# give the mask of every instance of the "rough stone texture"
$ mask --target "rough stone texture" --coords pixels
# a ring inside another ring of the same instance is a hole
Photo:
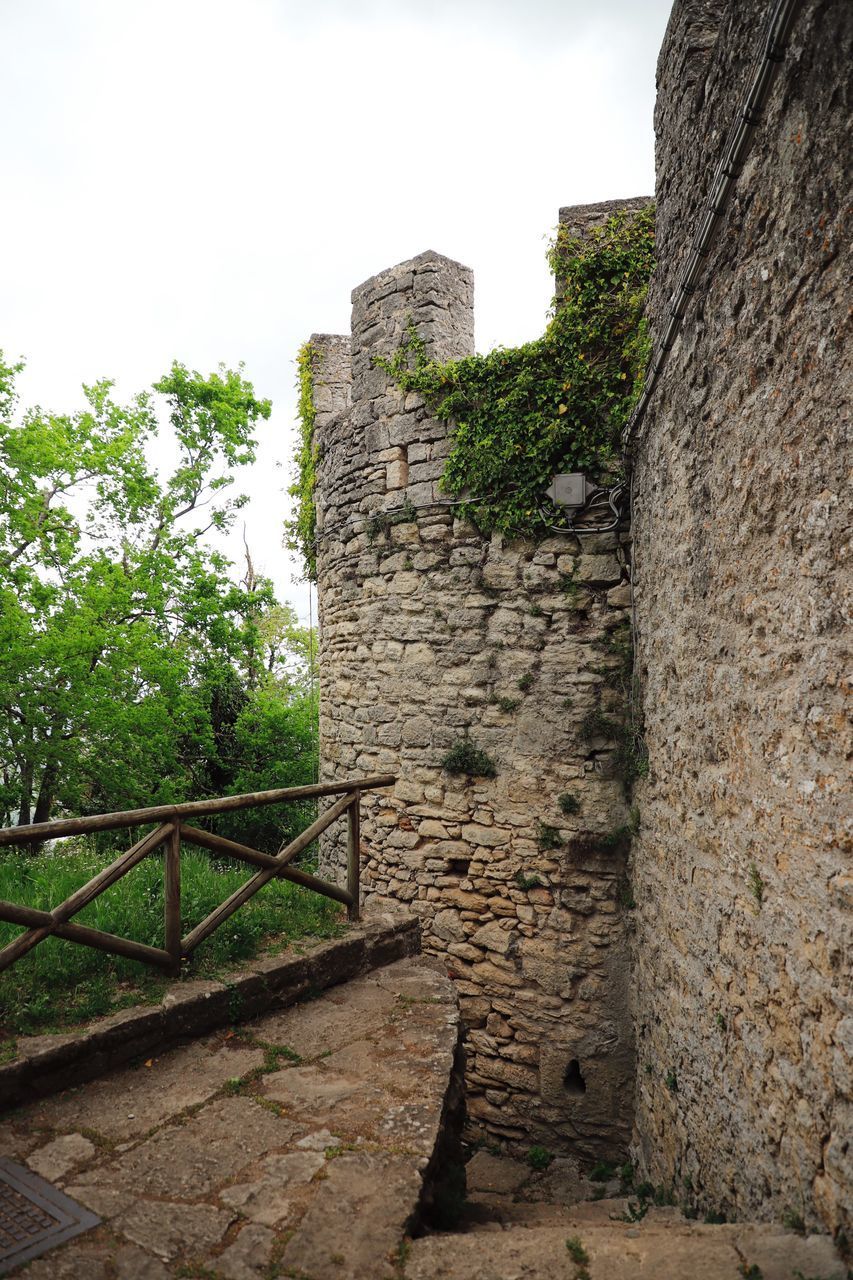
[[[619,902],[625,855],[594,842],[626,822],[625,802],[614,764],[615,742],[583,732],[582,723],[597,708],[607,713],[619,704],[613,638],[627,631],[626,602],[607,598],[628,576],[628,536],[619,532],[587,538],[554,537],[538,545],[485,537],[455,517],[438,485],[450,444],[447,424],[430,416],[419,395],[403,393],[373,358],[394,356],[411,320],[433,357],[460,357],[473,351],[472,273],[458,264],[429,252],[382,273],[355,290],[352,320],[352,406],[347,412],[341,385],[343,340],[314,337],[316,403],[342,405],[338,414],[317,415],[321,703],[320,726],[324,780],[380,771],[399,775],[392,795],[366,794],[363,803],[363,886],[368,907],[406,906],[421,920],[425,950],[443,957],[457,984],[468,1029],[466,1083],[469,1122],[475,1133],[526,1145],[538,1139],[557,1150],[572,1146],[600,1156],[624,1151],[630,1127],[633,1063],[627,995],[625,916]],[[468,735],[495,760],[495,779],[454,777],[441,767],[445,754]],[[344,837],[332,833],[320,843],[325,873],[343,877]],[[567,818],[557,803],[566,791],[577,797],[581,811]],[[584,1084],[566,1087],[570,1063],[578,1064]],[[542,839],[542,825],[554,829],[557,839]]]
[[[190,1107],[206,1101],[221,1090],[228,1079],[242,1075],[261,1065],[264,1056],[261,1049],[223,1047],[211,1053],[209,1041],[197,1041],[147,1061],[151,1066],[142,1063],[119,1074],[106,1077],[97,1093],[81,1090],[63,1093],[35,1106],[32,1112],[40,1127],[59,1128],[74,1125],[87,1130],[96,1128],[109,1140],[120,1141],[143,1135]],[[42,1153],[35,1152],[27,1158],[29,1164]],[[151,1070],[156,1060],[159,1069]]]
[[[271,1253],[276,1243],[276,1237],[273,1232],[258,1224],[248,1224],[241,1230],[235,1242],[222,1252],[216,1260],[216,1272],[228,1280],[264,1280],[269,1273],[268,1266]]]
[[[853,885],[849,857],[849,729],[844,716],[845,521],[849,374],[842,345],[851,257],[842,227],[848,188],[844,165],[849,125],[849,64],[853,8],[839,0],[805,3],[753,151],[648,414],[636,457],[634,544],[640,667],[651,773],[639,796],[643,825],[635,853],[636,1013],[639,1057],[636,1152],[655,1183],[688,1177],[709,1203],[732,1214],[778,1220],[786,1209],[833,1229],[850,1222],[853,1203],[853,1013],[849,940]],[[651,293],[652,330],[660,332],[675,279],[766,18],[765,0],[677,0],[661,54],[657,113],[658,237],[663,256]]]
[[[48,1181],[56,1181],[64,1177],[71,1171],[84,1165],[95,1153],[95,1146],[80,1133],[71,1133],[63,1136],[29,1153],[27,1157],[27,1163],[32,1170]]]
[[[35,1262],[26,1274],[70,1280],[164,1280],[168,1277],[214,1275],[238,1280],[288,1273],[310,1279],[393,1280],[396,1250],[431,1198],[435,1159],[452,1121],[459,1020],[453,984],[427,959],[407,959],[358,978],[313,1000],[195,1042],[193,1058],[183,1049],[156,1056],[149,1067],[127,1068],[54,1099],[25,1107],[0,1121],[2,1149],[20,1151],[22,1135],[36,1135],[35,1148],[23,1158],[35,1169],[49,1170],[72,1198],[101,1214],[104,1225]],[[127,1140],[116,1142],[116,1110],[144,1113],[146,1125],[122,1132]],[[371,1053],[344,1058],[345,1050],[368,1041]],[[186,1075],[202,1079],[201,1096],[187,1092]],[[302,1083],[290,1092],[281,1086],[289,1074]],[[87,1139],[72,1127],[85,1115]],[[230,1077],[219,1070],[224,1057],[234,1065]],[[159,1091],[163,1099],[155,1112],[150,1099]]]
[[[466,1167],[468,1191],[494,1193],[509,1194],[514,1192],[530,1178],[530,1167],[519,1161],[498,1157],[482,1151],[476,1153]]]

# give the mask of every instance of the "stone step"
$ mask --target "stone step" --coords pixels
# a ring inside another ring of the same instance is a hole
[[[847,1270],[828,1236],[803,1236],[770,1224],[701,1225],[677,1219],[677,1210],[651,1210],[640,1223],[584,1221],[585,1205],[566,1210],[567,1218],[559,1225],[522,1225],[481,1227],[462,1234],[429,1235],[413,1242],[404,1265],[405,1280],[801,1280],[845,1280]],[[596,1211],[606,1202],[592,1202]],[[559,1206],[539,1206],[552,1211]]]
[[[576,1204],[563,1204],[541,1200],[526,1201],[499,1195],[486,1195],[479,1193],[468,1199],[463,1212],[461,1227],[462,1231],[503,1229],[511,1227],[606,1225],[612,1222],[621,1222],[628,1211],[629,1198],[622,1197],[580,1202]],[[651,1207],[647,1211],[644,1221],[687,1221],[676,1207]]]

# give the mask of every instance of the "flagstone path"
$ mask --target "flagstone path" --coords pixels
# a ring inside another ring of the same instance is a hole
[[[203,1038],[12,1113],[0,1120],[0,1154],[26,1165],[102,1217],[103,1225],[19,1269],[28,1280],[167,1280],[171,1277],[220,1277],[224,1280],[264,1280],[272,1274],[348,1280],[383,1280],[398,1275],[398,1249],[417,1212],[425,1174],[436,1147],[458,1039],[457,1003],[450,981],[424,959],[405,959],[329,990],[319,998]]]

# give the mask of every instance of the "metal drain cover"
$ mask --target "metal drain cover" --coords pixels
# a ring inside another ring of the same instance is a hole
[[[15,1267],[40,1255],[79,1234],[99,1224],[100,1218],[73,1201],[28,1169],[0,1157],[0,1275],[4,1275]]]

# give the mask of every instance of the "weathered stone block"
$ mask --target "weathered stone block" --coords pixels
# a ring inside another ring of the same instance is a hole
[[[578,557],[575,566],[575,581],[591,585],[613,585],[619,582],[621,575],[621,566],[616,558],[608,555],[594,555],[586,554]]]
[[[478,947],[482,947],[501,956],[505,957],[510,953],[515,940],[512,930],[497,921],[493,921],[481,927],[471,937],[471,942]]]
[[[408,463],[404,460],[396,460],[386,464],[385,475],[385,485],[388,490],[393,490],[403,488],[408,484],[409,478],[409,468]]]

